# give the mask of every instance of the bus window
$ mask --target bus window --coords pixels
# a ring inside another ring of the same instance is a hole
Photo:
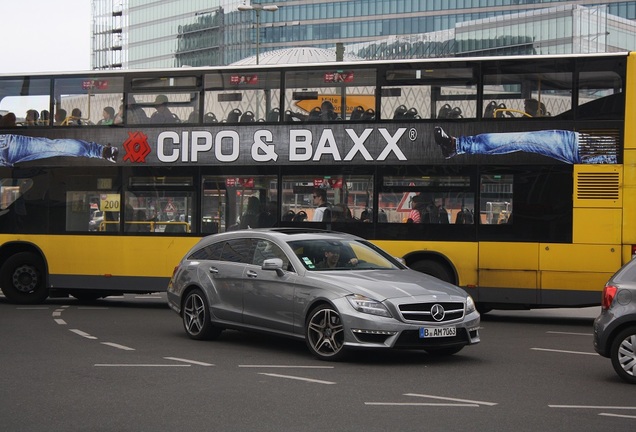
[[[480,211],[479,224],[486,224],[495,225],[502,224],[509,224],[513,223],[513,175],[502,175],[490,174],[488,175],[482,175],[480,181]]]
[[[261,71],[256,72],[244,71],[238,71],[231,73],[222,73],[206,74],[205,79],[204,123],[224,122],[229,123],[249,123],[258,121],[277,122],[281,119],[279,114],[280,86],[280,73]]]
[[[277,192],[278,186],[277,176],[204,176],[202,191],[202,233],[209,234],[239,229],[272,227],[277,225],[279,220]]]
[[[0,81],[0,113],[7,114],[12,113],[16,117],[9,116],[5,119],[0,119],[0,127],[29,126],[45,126],[50,124],[50,79],[10,79]]]
[[[569,71],[565,72],[555,71],[554,64],[537,61],[531,65],[526,63],[522,69],[516,61],[489,64],[484,72],[484,91],[482,113],[483,118],[524,118],[553,117],[571,111],[572,103],[572,81],[573,73]]]
[[[621,119],[624,115],[624,105],[623,84],[620,75],[614,71],[591,71],[579,73],[579,85],[577,117],[579,119],[602,117],[608,119]]]
[[[295,176],[283,176],[282,217],[284,222],[311,222],[318,218],[315,214],[324,212],[316,210],[320,205],[314,197],[323,193],[316,193],[317,189],[325,190],[326,203],[328,219],[320,220],[324,222],[346,222],[361,221],[370,222],[372,217],[373,185],[373,177],[369,175],[316,175],[310,176],[293,175]]]
[[[475,204],[474,193],[469,191],[470,185],[470,176],[454,176],[434,175],[416,176],[385,176],[383,184],[384,191],[379,194],[380,205],[389,216],[388,223],[462,224],[473,224]]]
[[[124,217],[124,228],[126,232],[138,233],[145,232],[178,234],[191,232],[193,220],[193,179],[189,176],[171,175],[173,176],[134,176],[129,179],[129,190],[125,194],[125,205],[123,209]]]
[[[382,106],[381,110],[382,118],[402,121],[416,119],[448,119],[471,118],[476,117],[477,82],[472,68],[460,63],[455,68],[443,67],[433,64],[425,69],[409,68],[402,68],[391,69],[386,72],[385,81],[382,85]]]
[[[294,71],[286,73],[285,78],[286,85],[285,94],[285,121],[300,121],[317,122],[346,120],[355,121],[370,121],[376,119],[375,108],[376,71],[372,69],[356,69],[340,70],[335,68],[330,69]]]
[[[197,123],[199,120],[198,110],[199,102],[199,94],[196,92],[185,91],[183,92],[174,92],[134,94],[128,96],[128,102],[125,114],[127,122],[133,124],[147,123],[156,124]]]
[[[64,191],[66,207],[64,231],[69,232],[118,232],[121,207],[120,202],[119,182],[112,172],[94,167],[91,171],[85,170],[64,170],[56,171],[52,178],[52,191]]]
[[[117,113],[122,102],[123,90],[123,77],[103,77],[97,78],[89,76],[70,78],[62,78],[54,80],[54,91],[56,103],[54,117],[54,124],[58,126],[78,126],[104,124],[105,118],[105,111]],[[114,117],[107,123],[114,124]]]

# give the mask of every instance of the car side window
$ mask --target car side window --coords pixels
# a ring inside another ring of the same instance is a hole
[[[287,269],[289,271],[293,271],[293,268],[291,268],[289,259],[279,246],[268,240],[259,239],[255,241],[255,245],[253,259],[251,263],[260,267],[266,259],[275,258],[280,258],[283,262],[283,269]]]
[[[222,250],[221,259],[223,261],[247,264],[251,264],[253,254],[251,250],[252,247],[250,239],[233,239],[226,242]]]
[[[220,260],[223,247],[225,243],[224,242],[220,242],[209,245],[194,252],[187,259],[196,260]]]

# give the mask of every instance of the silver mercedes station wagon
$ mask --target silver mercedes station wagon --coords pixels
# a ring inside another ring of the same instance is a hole
[[[340,360],[349,350],[359,348],[390,348],[421,349],[432,355],[449,355],[458,353],[464,346],[479,343],[480,316],[471,297],[461,288],[408,268],[399,261],[366,240],[352,235],[318,230],[278,228],[233,231],[204,237],[188,252],[175,269],[167,290],[168,305],[181,316],[187,335],[194,339],[216,339],[226,329],[265,331],[270,333],[304,340],[311,353],[320,360]]]

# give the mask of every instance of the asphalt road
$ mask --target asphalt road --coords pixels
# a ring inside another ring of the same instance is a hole
[[[362,351],[343,363],[322,362],[311,357],[302,342],[227,330],[219,341],[201,342],[186,338],[179,317],[167,308],[164,296],[125,296],[83,305],[72,299],[57,299],[38,306],[9,305],[0,295],[0,429],[8,431],[172,431],[195,430],[230,431],[569,431],[636,431],[636,387],[623,383],[614,373],[609,360],[596,355],[592,346],[592,322],[599,308],[571,310],[494,311],[482,317],[481,343],[443,360],[415,351]]]

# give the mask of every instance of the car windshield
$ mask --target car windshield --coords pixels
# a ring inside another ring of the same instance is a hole
[[[314,271],[345,270],[392,269],[398,269],[402,268],[398,262],[371,244],[366,242],[351,240],[327,239],[296,240],[288,243],[307,270]]]

